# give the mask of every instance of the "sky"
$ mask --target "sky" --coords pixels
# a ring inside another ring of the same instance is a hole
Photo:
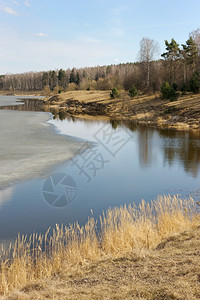
[[[62,69],[86,67],[101,65],[116,64],[137,61],[141,38],[145,37],[156,40],[159,44],[161,54],[165,51],[165,40],[170,41],[173,37],[179,44],[183,44],[188,38],[190,32],[200,27],[200,0],[170,0],[166,1],[160,0],[0,0],[0,74],[29,72],[30,71],[42,71],[62,68]]]

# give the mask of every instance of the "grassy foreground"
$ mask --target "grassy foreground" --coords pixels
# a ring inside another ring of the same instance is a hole
[[[44,235],[33,234],[30,238],[24,237],[19,237],[14,245],[10,245],[9,249],[1,252],[0,277],[0,293],[3,299],[196,299],[200,277],[199,259],[200,251],[199,223],[200,219],[196,209],[196,205],[192,199],[186,200],[168,196],[159,198],[149,204],[142,201],[138,208],[133,205],[108,210],[100,220],[101,234],[97,233],[96,227],[98,223],[91,217],[83,228],[76,223],[68,228],[56,226],[53,235],[49,236],[48,232]],[[175,250],[173,245],[178,240],[178,246]],[[197,241],[190,242],[196,234]],[[176,235],[187,230],[191,232]],[[191,266],[192,270],[188,271]]]

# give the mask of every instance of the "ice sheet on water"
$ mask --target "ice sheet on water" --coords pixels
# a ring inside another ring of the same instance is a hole
[[[54,166],[68,160],[74,156],[82,145],[81,142],[73,140],[66,136],[57,134],[51,125],[46,123],[51,117],[49,113],[15,111],[0,111],[0,188],[10,185],[21,180],[25,180],[38,177],[44,175]]]

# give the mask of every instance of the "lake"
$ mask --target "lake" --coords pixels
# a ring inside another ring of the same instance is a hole
[[[198,202],[200,198],[200,142],[199,135],[195,133],[158,129],[138,126],[132,122],[121,122],[114,120],[95,120],[72,117],[64,112],[60,112],[53,118],[48,112],[37,112],[43,109],[33,100],[28,99],[25,105],[18,105],[18,111],[8,111],[9,104],[11,109],[16,109],[16,97],[10,97],[8,102],[5,96],[2,101],[7,110],[0,110],[0,119],[8,115],[1,125],[1,130],[4,147],[1,147],[0,164],[6,166],[6,170],[0,168],[2,179],[8,169],[7,176],[0,186],[0,242],[5,244],[15,239],[18,233],[25,234],[30,234],[34,232],[45,232],[50,226],[54,227],[55,224],[67,224],[77,221],[81,224],[85,223],[92,213],[96,219],[106,209],[135,202],[137,205],[142,199],[149,201],[156,199],[158,195],[178,195],[185,198],[192,196]],[[23,132],[22,122],[27,122],[32,119],[30,129],[31,135],[24,129],[26,136],[26,144],[22,148]],[[28,145],[33,150],[29,162],[23,163]],[[7,137],[12,130],[12,147]],[[19,125],[9,127],[14,122]],[[33,143],[32,137],[36,139]]]

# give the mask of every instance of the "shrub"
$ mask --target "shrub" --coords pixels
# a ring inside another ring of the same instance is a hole
[[[183,95],[187,92],[188,89],[186,84],[184,82],[183,85],[181,87],[181,91]]]
[[[43,89],[43,95],[46,96],[50,96],[51,95],[51,91],[49,85],[45,85]]]
[[[120,95],[119,94],[118,90],[115,88],[113,88],[110,94],[110,97],[114,99],[115,98],[119,98]]]
[[[136,87],[133,85],[132,86],[129,90],[129,96],[133,98],[138,94]]]
[[[176,92],[178,89],[178,87],[176,82],[174,82],[172,83],[172,87]]]
[[[198,93],[200,89],[200,76],[196,71],[192,76],[190,80],[190,91],[194,93]]]
[[[169,94],[170,86],[168,82],[164,82],[161,87],[161,92],[163,100],[164,99],[168,99]]]
[[[170,99],[170,101],[174,101],[178,99],[179,95],[179,93],[174,89],[173,84],[171,87],[170,84],[168,82],[164,82],[161,87],[161,92],[163,100],[164,99]]]
[[[68,83],[67,87],[67,91],[73,91],[78,89],[78,85],[76,83],[72,82],[73,83]]]

